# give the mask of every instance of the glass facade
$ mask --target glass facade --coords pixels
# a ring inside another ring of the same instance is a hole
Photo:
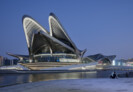
[[[55,54],[51,55],[50,54],[48,55],[44,54],[46,55],[40,55],[34,56],[35,63],[36,62],[60,62],[61,57],[62,58],[67,59],[76,59],[76,55],[74,54],[69,55],[65,54],[67,55],[59,54],[57,54],[53,55]]]

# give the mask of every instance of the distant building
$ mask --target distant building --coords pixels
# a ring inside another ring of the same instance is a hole
[[[84,58],[83,57],[83,61],[84,63],[93,62],[98,62],[98,65],[111,65],[116,56],[116,55],[105,56],[105,55],[100,54],[96,54],[94,55],[90,55]]]
[[[9,59],[4,57],[3,64],[3,66],[8,66],[14,64],[11,62],[13,61]]]
[[[127,66],[133,66],[133,58],[129,59],[128,59],[126,63]]]
[[[9,59],[5,57],[1,56],[0,57],[0,66],[6,66],[13,65],[17,65],[18,61],[18,59]]]
[[[3,56],[0,56],[0,66],[4,65],[3,64]]]
[[[118,60],[113,60],[113,61],[112,65],[115,66],[126,66],[127,62],[127,60],[121,59],[116,59]]]

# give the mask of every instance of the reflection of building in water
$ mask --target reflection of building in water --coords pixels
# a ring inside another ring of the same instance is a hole
[[[60,79],[58,80],[65,79],[74,79],[89,78],[96,78],[97,74],[97,72],[95,71],[91,71],[93,72],[82,72],[68,73],[58,73],[44,74],[31,74],[27,76],[29,76],[28,80],[29,78],[29,82],[40,81],[56,80]]]

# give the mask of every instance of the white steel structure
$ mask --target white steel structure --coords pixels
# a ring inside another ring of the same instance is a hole
[[[66,58],[68,62],[70,58],[71,61],[75,61],[77,58],[77,63],[78,61],[79,63],[83,56],[86,51],[87,50],[80,51],[72,41],[68,35],[65,30],[62,26],[57,17],[52,13],[50,13],[49,17],[49,21],[50,31],[48,31],[44,28],[37,22],[32,18],[26,15],[24,15],[22,19],[23,23],[24,32],[26,37],[27,44],[29,53],[29,60],[37,62],[56,62],[61,62],[62,59],[63,61],[63,63],[65,58]],[[20,57],[22,60],[23,55],[16,55],[8,53],[9,55],[14,56],[18,58]]]

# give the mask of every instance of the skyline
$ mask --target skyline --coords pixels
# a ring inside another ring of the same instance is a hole
[[[83,0],[85,1],[79,0],[68,1],[62,0],[58,0],[58,2],[50,0],[37,0],[39,1],[34,0],[30,0],[28,1],[24,0],[20,1],[14,0],[13,1],[7,0],[1,0],[0,7],[1,14],[0,21],[0,27],[1,31],[0,38],[0,55],[3,56],[11,58],[10,56],[6,55],[6,51],[7,52],[15,54],[28,54],[28,50],[22,23],[22,19],[23,15],[28,15],[32,17],[34,19],[46,29],[49,31],[49,27],[48,20],[49,13],[53,12],[58,18],[68,34],[72,40],[80,50],[87,49],[85,56],[101,53],[105,55],[116,55],[118,59],[125,58],[123,59],[133,58],[133,40],[132,42],[133,36],[132,37],[133,31],[133,1],[131,0],[125,1],[127,0],[112,0],[108,1],[104,0],[98,1],[100,0]]]

